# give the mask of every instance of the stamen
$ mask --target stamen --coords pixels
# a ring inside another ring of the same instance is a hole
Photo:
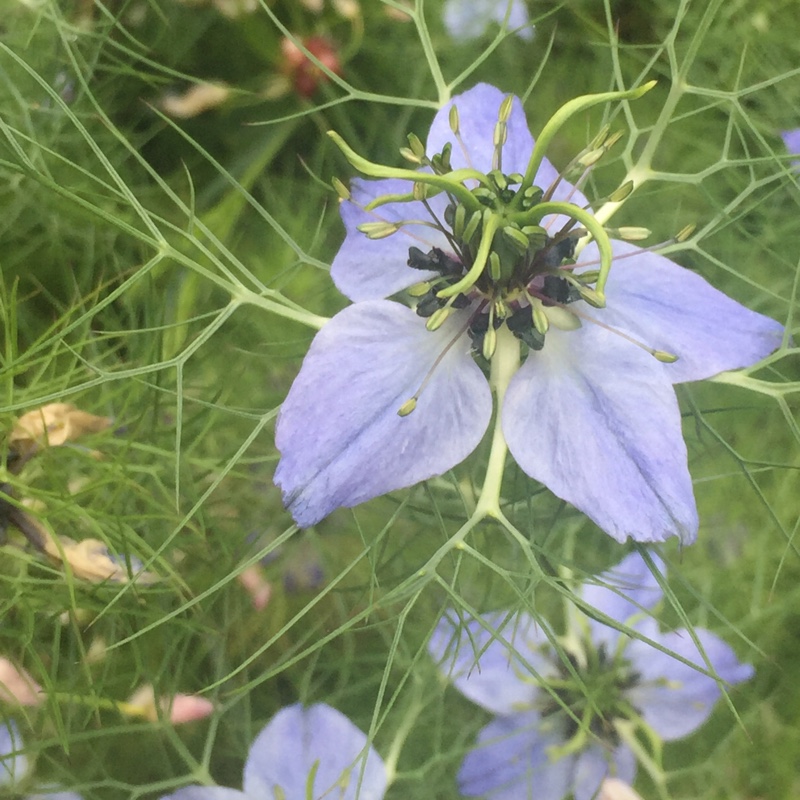
[[[636,339],[628,334],[605,323],[577,309],[573,306],[568,307],[563,304],[555,302],[548,298],[541,297],[533,291],[532,294],[542,300],[547,299],[557,307],[562,308],[577,317],[585,321],[596,325],[624,339],[634,345],[645,351],[662,363],[673,363],[679,360],[679,356],[670,352],[653,348]]]
[[[349,189],[341,180],[336,177],[334,177],[331,182],[333,187],[340,199],[340,200],[347,201],[351,201],[351,194]]]
[[[436,359],[429,370],[424,377],[419,387],[412,397],[403,403],[398,410],[398,415],[402,417],[407,416],[414,411],[421,394],[431,379],[435,370],[452,347],[464,334],[477,316],[482,311],[485,306],[485,301],[477,307],[474,313],[469,316],[466,322],[457,332],[454,337],[450,340]]]

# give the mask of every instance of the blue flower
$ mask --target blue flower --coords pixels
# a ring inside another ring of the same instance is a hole
[[[507,27],[512,30],[518,29],[518,36],[529,41],[534,37],[532,27],[522,27],[528,25],[529,17],[524,0],[472,0],[447,0],[444,7],[443,18],[446,30],[454,39],[465,40],[479,38],[492,22],[502,25],[507,18]]]
[[[429,643],[429,651],[440,668],[464,696],[497,716],[479,732],[475,748],[466,754],[457,778],[463,795],[483,796],[492,800],[558,800],[573,792],[575,800],[595,798],[603,780],[611,776],[632,784],[638,765],[629,743],[636,724],[665,742],[686,736],[705,723],[722,692],[718,681],[701,671],[711,672],[730,686],[753,676],[752,666],[740,663],[730,647],[715,635],[701,628],[663,633],[649,612],[663,596],[658,584],[638,553],[627,556],[618,566],[582,587],[581,598],[595,611],[625,625],[689,663],[685,663],[574,609],[567,636],[560,641],[571,668],[566,666],[553,647],[554,634],[525,613],[496,612],[463,621],[452,611],[443,616]]]
[[[312,526],[338,507],[348,507],[444,473],[465,459],[481,441],[493,415],[492,389],[473,352],[492,360],[527,357],[502,389],[495,387],[507,447],[523,471],[586,514],[617,540],[659,541],[675,535],[687,544],[696,537],[698,521],[674,384],[698,380],[755,363],[780,346],[783,326],[731,300],[698,275],[657,254],[623,241],[611,241],[607,252],[613,259],[602,302],[597,267],[606,256],[594,241],[572,260],[575,242],[592,222],[587,199],[544,158],[526,190],[513,190],[531,162],[534,145],[521,104],[484,83],[453,99],[436,114],[428,136],[425,166],[418,183],[392,177],[376,180],[355,180],[340,209],[347,235],[332,264],[334,284],[354,303],[325,324],[315,338],[278,417],[275,442],[282,455],[274,479],[299,526]],[[386,298],[422,283],[430,287],[414,309]],[[447,191],[434,186],[425,201],[408,198],[438,166]],[[527,216],[536,222],[520,228],[505,221]],[[677,356],[675,363],[663,363],[663,351]],[[453,131],[452,108],[457,109],[457,135]],[[500,125],[501,148],[493,144]]]
[[[0,723],[0,788],[7,787],[17,789],[30,770],[30,765],[23,749],[23,742],[16,725],[12,720],[4,724]],[[27,800],[82,800],[80,795],[53,787],[52,789],[44,788],[32,795],[27,795]]]
[[[387,773],[382,759],[369,744],[366,736],[343,715],[328,705],[318,704],[305,709],[297,703],[278,712],[260,733],[251,746],[245,765],[242,791],[219,787],[189,786],[166,796],[161,800],[291,800],[296,797],[311,800],[379,800],[384,796],[387,784]],[[313,774],[313,784],[309,794],[309,782]]]
[[[789,154],[797,156],[800,155],[800,128],[783,131],[780,135]],[[796,169],[800,168],[800,161],[795,160],[791,162],[793,168]]]
[[[793,155],[800,155],[800,128],[789,130],[781,132],[781,137],[788,152]]]

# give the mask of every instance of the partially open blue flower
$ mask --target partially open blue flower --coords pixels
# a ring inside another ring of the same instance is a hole
[[[244,766],[243,791],[220,787],[189,786],[166,796],[161,800],[296,800],[382,800],[387,786],[387,774],[383,761],[369,743],[366,736],[341,713],[329,706],[320,704],[305,708],[298,704],[283,709],[275,715],[253,742]]]
[[[591,800],[607,776],[633,783],[638,766],[626,732],[642,724],[649,734],[668,742],[690,734],[706,721],[721,694],[720,683],[705,672],[732,686],[753,676],[752,666],[740,663],[730,647],[715,635],[701,628],[663,633],[649,613],[662,596],[659,585],[637,552],[626,557],[618,566],[582,587],[581,596],[597,613],[625,625],[688,662],[684,662],[574,609],[567,635],[560,643],[570,663],[567,667],[553,646],[554,633],[524,613],[497,612],[465,620],[452,611],[443,616],[429,643],[429,651],[442,671],[466,697],[497,716],[479,732],[476,747],[467,754],[458,773],[459,790],[466,796],[483,796],[492,800],[560,800],[572,792],[575,800]]]
[[[274,477],[288,508],[301,528],[313,525],[331,512],[444,473],[462,461],[480,443],[492,416],[492,390],[473,353],[492,361],[514,349],[526,359],[507,384],[500,411],[502,428],[509,450],[524,471],[585,513],[617,540],[659,541],[674,535],[689,543],[696,537],[698,522],[674,383],[698,380],[757,362],[780,346],[783,326],[731,300],[698,275],[657,254],[608,237],[588,211],[588,200],[543,157],[533,175],[525,177],[535,147],[520,103],[484,83],[455,98],[437,113],[429,133],[419,182],[393,178],[354,181],[340,209],[347,235],[332,264],[332,280],[354,303],[335,316],[316,336],[278,417],[275,442],[282,455]],[[420,284],[424,293],[414,310],[387,297]],[[572,259],[577,239],[586,236],[586,225],[606,240],[607,251],[593,241]],[[600,277],[604,260],[614,261],[602,292]]]
[[[529,41],[533,36],[532,27],[526,27],[529,21],[528,13],[524,0],[447,0],[444,7],[443,18],[446,29],[454,39],[465,40],[479,38],[491,23],[503,24],[507,19],[507,27],[512,30],[518,29],[518,36]]]

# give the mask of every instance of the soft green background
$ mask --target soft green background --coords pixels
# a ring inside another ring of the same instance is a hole
[[[166,578],[155,586],[96,585],[72,579],[29,549],[14,530],[0,553],[0,652],[23,664],[50,692],[42,709],[0,710],[18,720],[36,764],[34,782],[54,781],[92,798],[154,797],[193,780],[240,787],[242,764],[252,737],[278,708],[293,701],[329,702],[369,732],[382,756],[399,756],[390,798],[456,798],[454,776],[464,752],[488,717],[441,684],[425,653],[425,641],[443,607],[456,603],[475,608],[525,607],[554,620],[562,613],[558,577],[567,569],[577,579],[615,563],[626,551],[509,464],[504,491],[521,539],[486,522],[433,566],[429,560],[457,529],[484,474],[485,446],[443,479],[332,516],[312,531],[296,532],[272,483],[274,417],[315,331],[290,317],[292,303],[327,316],[345,305],[325,271],[343,236],[329,179],[354,173],[324,133],[333,128],[370,160],[396,165],[408,131],[424,136],[446,83],[453,94],[481,80],[523,96],[534,136],[556,109],[570,98],[658,78],[658,87],[637,102],[597,108],[570,121],[547,155],[561,167],[607,122],[626,136],[592,177],[596,196],[613,190],[651,137],[659,176],[631,198],[613,222],[649,227],[659,242],[693,222],[698,232],[670,255],[750,307],[793,326],[800,247],[800,193],[778,132],[800,125],[800,75],[795,1],[528,2],[537,35],[530,43],[491,27],[477,43],[453,42],[441,24],[441,3],[417,0],[414,21],[400,22],[384,13],[401,3],[363,0],[356,20],[343,19],[329,2],[319,16],[288,0],[230,20],[212,6],[164,0],[101,3],[4,0],[0,22],[0,309],[0,423],[7,432],[21,412],[58,399],[115,419],[115,429],[83,442],[104,457],[74,447],[46,450],[13,482],[19,494],[46,504],[46,523],[63,536],[103,539],[114,552],[138,557]],[[709,383],[679,389],[702,524],[698,543],[683,551],[666,544],[672,591],[664,623],[708,626],[758,669],[753,681],[736,689],[700,733],[665,748],[663,795],[676,798],[790,798],[800,796],[800,652],[798,500],[797,353],[789,347],[743,387]],[[285,32],[326,35],[339,47],[343,77],[319,87],[313,98],[265,96],[280,70],[279,41]],[[213,719],[179,728],[127,719],[107,704],[124,699],[144,681],[162,693],[201,691],[219,705]],[[233,91],[224,105],[188,120],[172,120],[159,111],[160,98],[202,80],[225,81]],[[266,556],[274,596],[265,611],[255,612],[236,577],[246,565]],[[637,788],[648,798],[660,795],[643,771]]]

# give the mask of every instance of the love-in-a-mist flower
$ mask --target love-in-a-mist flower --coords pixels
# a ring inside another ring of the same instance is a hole
[[[781,137],[788,152],[793,155],[800,155],[800,128],[797,128],[781,132]]]
[[[800,156],[800,128],[797,128],[781,132],[781,137],[788,153],[795,156]],[[800,161],[796,160],[792,162],[792,167],[796,169],[800,168]]]
[[[689,543],[696,535],[698,521],[674,384],[753,364],[779,347],[783,327],[715,290],[703,278],[662,256],[610,236],[588,209],[588,200],[544,158],[544,150],[569,114],[603,100],[638,96],[649,88],[574,99],[546,124],[535,147],[519,100],[487,85],[479,85],[452,100],[436,114],[425,146],[413,135],[403,155],[421,166],[418,170],[381,167],[358,157],[338,138],[337,142],[357,169],[384,180],[354,180],[349,191],[340,186],[346,237],[332,264],[332,280],[353,303],[334,317],[316,336],[278,417],[275,442],[282,455],[274,477],[297,524],[310,527],[338,507],[347,507],[440,474],[460,463],[480,442],[491,420],[494,391],[503,438],[522,470],[585,513],[617,540],[657,541],[675,535]],[[603,132],[573,163],[573,170],[589,169],[610,144]],[[386,298],[408,289],[416,308]],[[574,258],[577,244],[591,235],[592,241]],[[624,187],[610,198],[620,200],[631,187]],[[642,230],[620,229],[629,238]]]
[[[720,681],[730,686],[752,677],[753,667],[739,662],[731,648],[714,634],[700,628],[662,632],[650,612],[663,595],[657,581],[637,552],[580,590],[581,597],[596,613],[591,617],[571,607],[567,635],[559,640],[544,624],[525,613],[495,612],[467,620],[451,610],[441,619],[429,643],[429,651],[443,673],[464,696],[497,716],[478,733],[476,745],[466,756],[457,775],[461,794],[497,800],[558,800],[572,793],[574,800],[595,799],[607,777],[633,784],[638,765],[630,742],[679,739],[693,732],[705,722],[721,694]],[[660,646],[664,651],[598,621],[604,615]],[[663,569],[661,560],[653,556],[654,564]]]
[[[0,722],[0,789],[7,789],[14,792],[13,796],[23,798],[19,793],[23,785],[30,782],[29,774],[31,765],[24,751],[23,740],[15,723],[11,721],[7,723]],[[24,795],[27,800],[82,800],[82,796],[70,791],[65,791],[57,787],[38,788],[33,794]]]
[[[492,23],[505,24],[509,30],[517,30],[517,34],[523,39],[530,40],[533,36],[532,27],[528,26],[529,18],[524,0],[446,0],[443,12],[443,19],[446,30],[455,39],[474,39],[482,35]]]
[[[245,764],[242,791],[218,787],[189,786],[166,796],[161,800],[335,800],[380,800],[384,796],[387,784],[387,773],[383,761],[369,743],[365,734],[340,712],[322,703],[305,708],[298,704],[283,709],[274,716],[253,742]]]

